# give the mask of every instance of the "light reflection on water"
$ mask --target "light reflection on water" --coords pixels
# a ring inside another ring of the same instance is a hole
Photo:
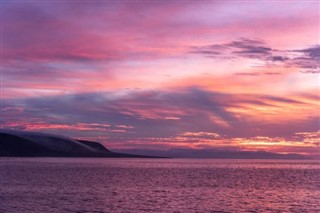
[[[113,212],[213,212],[217,211],[230,212],[320,212],[319,202],[320,196],[320,166],[319,161],[270,160],[232,160],[200,159],[105,159],[71,158],[0,158],[0,212]]]

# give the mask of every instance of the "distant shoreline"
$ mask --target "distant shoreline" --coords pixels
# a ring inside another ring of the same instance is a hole
[[[9,130],[0,129],[0,157],[64,157],[95,158],[167,158],[188,159],[192,158],[199,159],[256,159],[266,160],[268,159],[291,160],[320,160],[320,156],[306,156],[294,153],[290,154],[284,154],[262,151],[233,151],[213,149],[188,149],[182,148],[178,149],[158,150],[153,150],[127,149],[111,151],[99,142],[74,139],[58,135],[34,132]]]

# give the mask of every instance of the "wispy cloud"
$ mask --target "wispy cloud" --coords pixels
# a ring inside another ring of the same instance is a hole
[[[116,96],[112,93],[90,93],[34,98],[6,100],[4,104],[3,113],[4,126],[21,129],[37,129],[55,130],[63,132],[79,132],[83,130],[90,131],[97,136],[105,135],[119,137],[113,134],[121,132],[123,137],[138,138],[160,137],[164,138],[173,137],[184,137],[186,142],[202,138],[215,139],[241,137],[253,137],[257,135],[270,135],[282,137],[288,137],[298,130],[309,131],[317,131],[317,122],[318,116],[312,112],[312,105],[308,112],[309,97],[291,99],[286,97],[253,95],[244,95],[220,93],[193,88],[186,88],[179,91],[153,91],[130,92],[126,94],[120,94]],[[308,118],[300,120],[300,114],[288,115],[281,119],[277,118],[286,113],[285,106],[295,106],[305,114],[310,113]],[[287,131],[289,126],[292,131]]]
[[[232,59],[241,57],[251,59],[255,59],[259,60],[263,62],[265,66],[272,65],[276,65],[294,67],[298,67],[302,73],[319,73],[320,61],[320,47],[317,45],[308,48],[302,49],[293,50],[289,49],[282,50],[273,48],[263,41],[243,38],[244,39],[237,40],[222,44],[217,44],[201,46],[195,46],[191,47],[190,53],[203,55],[205,57]],[[259,73],[236,73],[242,75],[259,75]],[[278,72],[267,72],[264,74],[281,74]]]
[[[297,66],[301,68],[301,72],[306,73],[320,73],[320,46],[318,45],[316,45],[309,48],[297,50],[293,50],[292,52],[300,53],[302,54],[297,57],[293,58],[288,62],[290,63]]]

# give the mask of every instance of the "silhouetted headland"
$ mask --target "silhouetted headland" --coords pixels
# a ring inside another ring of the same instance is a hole
[[[98,142],[83,140],[77,140],[59,135],[35,132],[10,130],[0,129],[0,157],[103,157],[126,158],[205,158],[228,159],[301,159],[313,159],[306,156],[298,154],[282,154],[263,151],[233,151],[213,149],[180,149],[154,150],[132,149],[111,151],[102,144]]]
[[[91,141],[81,140],[76,140],[62,136],[58,135],[41,133],[35,132],[19,131],[11,130],[0,130],[0,157],[103,157],[126,158],[158,158],[153,156],[119,153],[110,151],[100,143]]]

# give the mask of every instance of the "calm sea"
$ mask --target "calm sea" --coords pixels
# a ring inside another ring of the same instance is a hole
[[[0,213],[8,213],[52,213],[77,212],[81,213],[94,212],[210,212],[320,212],[320,166],[319,161],[267,160],[220,160],[188,159],[106,159],[72,158],[0,158]]]

